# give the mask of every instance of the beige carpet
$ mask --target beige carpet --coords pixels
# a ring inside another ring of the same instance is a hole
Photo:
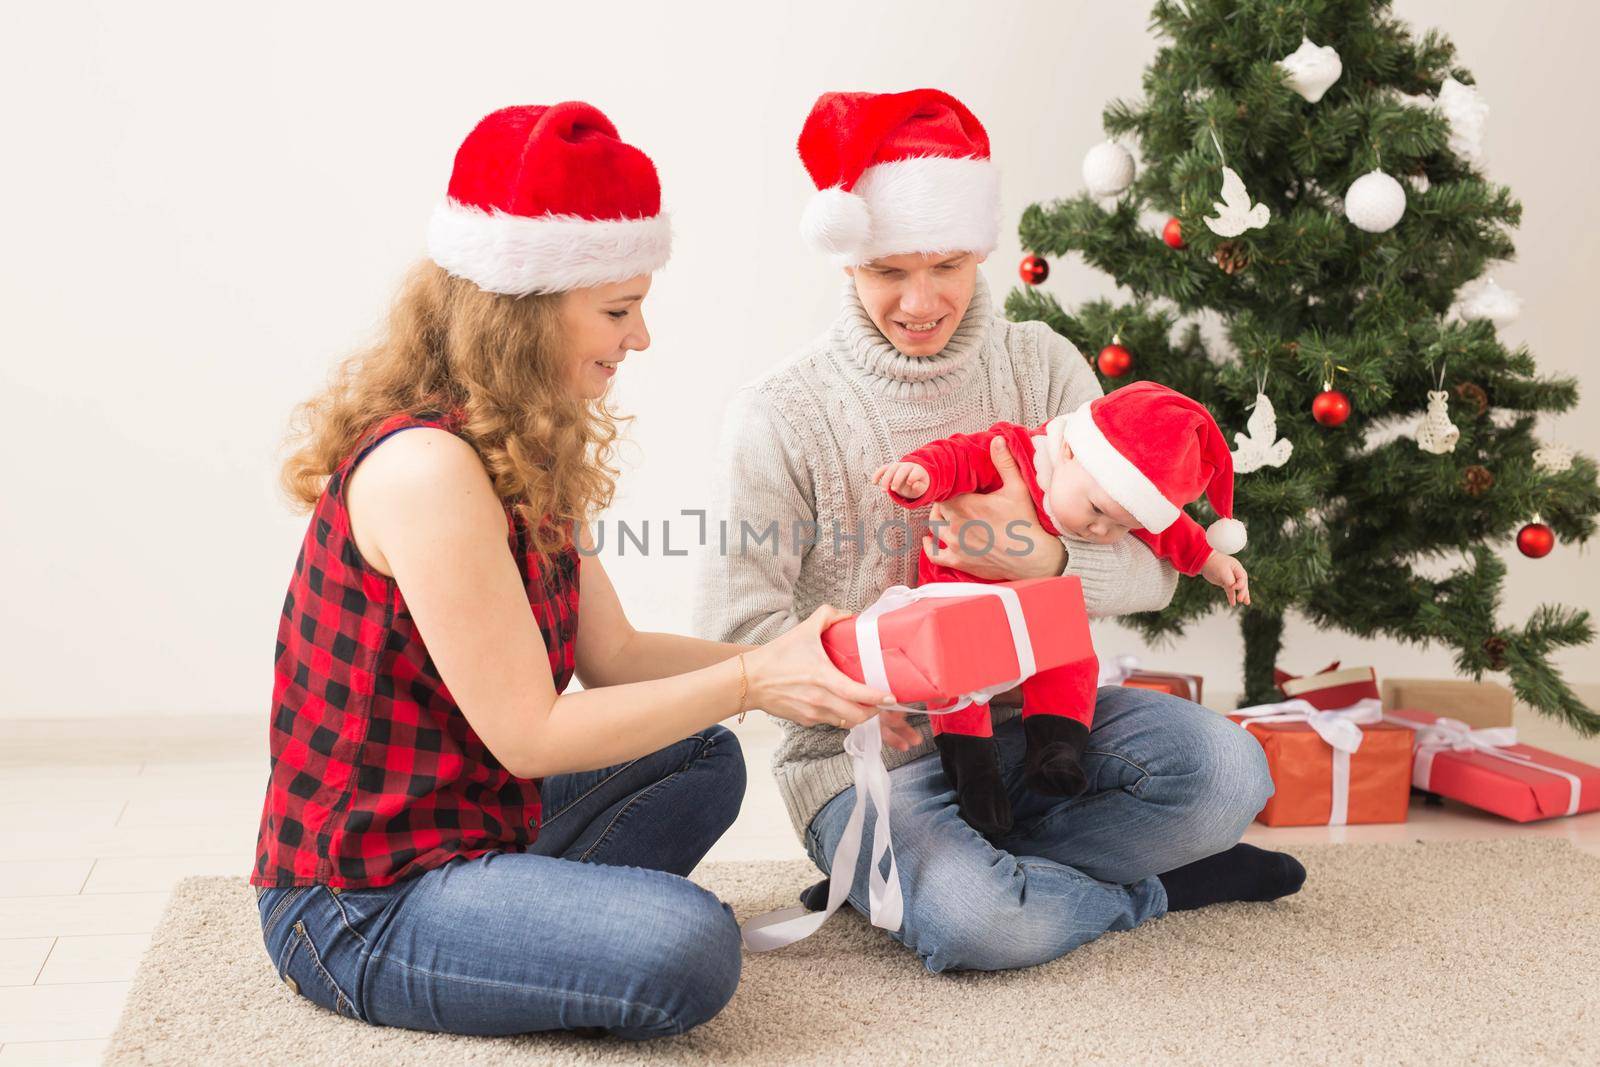
[[[1230,905],[1176,915],[1102,939],[1050,965],[1023,972],[929,976],[915,957],[852,914],[840,914],[807,942],[768,955],[748,956],[739,993],[720,1017],[685,1037],[647,1044],[539,1035],[510,1039],[459,1038],[366,1026],[320,1010],[276,982],[261,944],[252,895],[237,879],[199,878],[181,882],[138,973],[106,1063],[446,1064],[663,1062],[764,1064],[1013,1063],[1600,1063],[1600,859],[1556,840],[1324,846],[1297,848],[1311,874],[1301,895],[1272,905]],[[698,879],[734,905],[741,917],[788,902],[810,874],[805,863],[724,863],[703,867]]]

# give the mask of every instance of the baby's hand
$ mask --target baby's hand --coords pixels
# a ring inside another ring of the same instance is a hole
[[[1248,588],[1248,575],[1241,563],[1233,557],[1219,552],[1213,552],[1204,565],[1201,574],[1208,581],[1226,590],[1230,606],[1237,604],[1249,605],[1251,603]]]
[[[883,465],[872,475],[873,484],[909,500],[917,499],[927,492],[929,481],[928,472],[919,464],[901,461]]]

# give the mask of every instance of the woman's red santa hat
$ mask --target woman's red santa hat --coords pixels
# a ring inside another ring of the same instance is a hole
[[[450,274],[472,281],[485,291],[511,295],[557,292],[621,281],[657,270],[669,259],[671,240],[668,218],[660,209],[660,186],[654,165],[642,151],[622,141],[610,120],[595,107],[577,101],[547,106],[512,106],[493,112],[478,123],[457,151],[446,200],[435,209],[428,231],[429,257]]]
[[[1204,495],[1220,518],[1206,529],[1206,541],[1217,553],[1234,554],[1246,546],[1245,526],[1233,517],[1233,467],[1231,454],[1219,428],[1205,407],[1185,395],[1153,382],[1139,381],[1111,392],[1051,421],[1048,429],[1052,439],[1060,434],[1071,447],[1073,456],[1110,496],[1151,533],[1161,533],[1180,517],[1182,507]]]
[[[817,189],[805,209],[800,228],[808,243],[848,266],[895,254],[966,251],[986,255],[997,246],[1000,221],[998,172],[991,160],[988,135],[974,114],[955,97],[935,89],[888,94],[831,92],[818,98],[806,120],[798,141],[799,154]]]

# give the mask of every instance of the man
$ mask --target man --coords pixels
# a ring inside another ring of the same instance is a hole
[[[1001,419],[1034,426],[1101,395],[1096,378],[1074,346],[1039,323],[1012,324],[999,317],[977,268],[996,245],[999,227],[998,180],[982,124],[959,100],[937,90],[894,94],[828,93],[817,100],[799,138],[800,155],[818,188],[801,226],[809,241],[844,267],[843,308],[830,330],[797,356],[736,395],[727,416],[720,461],[729,545],[707,558],[696,591],[696,628],[717,640],[764,642],[788,630],[822,602],[859,612],[893,584],[915,584],[918,548],[926,545],[937,561],[985,578],[1079,576],[1091,616],[1158,610],[1170,601],[1177,574],[1134,538],[1107,545],[1046,536],[1013,459],[996,443],[1001,490],[958,498],[910,519],[870,482],[872,471],[932,439],[981,430]],[[905,901],[905,924],[894,936],[918,952],[930,970],[1011,968],[1049,961],[1108,930],[1125,929],[1169,911],[1227,900],[1267,900],[1298,890],[1305,872],[1293,858],[1236,843],[1273,788],[1255,739],[1211,711],[1163,694],[1109,686],[1099,692],[1085,763],[1089,791],[1066,801],[1022,790],[1023,738],[1016,707],[994,707],[993,725],[1013,803],[1014,829],[993,842],[965,823],[931,745],[925,717],[884,716],[893,794],[894,842]],[[825,872],[854,801],[853,780],[842,729],[787,725],[772,767],[795,828]],[[852,884],[850,903],[865,913],[868,857],[864,851]]]

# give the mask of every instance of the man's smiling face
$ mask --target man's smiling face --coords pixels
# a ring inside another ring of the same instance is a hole
[[[897,350],[908,356],[932,356],[943,350],[967,311],[975,291],[981,257],[964,251],[932,254],[913,253],[883,257],[847,270],[854,280],[855,290],[873,322]]]

